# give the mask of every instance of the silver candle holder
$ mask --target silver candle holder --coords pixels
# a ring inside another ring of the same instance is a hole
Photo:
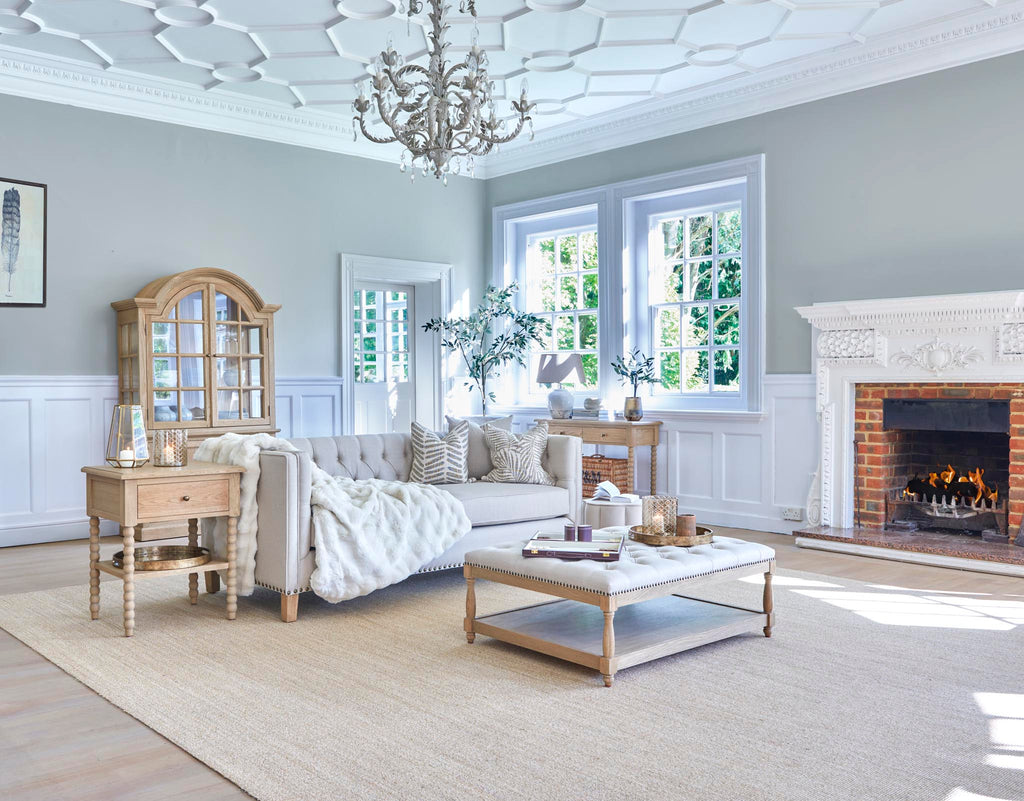
[[[187,462],[187,447],[188,431],[184,429],[160,429],[153,432],[152,461],[155,466],[166,467],[183,467]]]

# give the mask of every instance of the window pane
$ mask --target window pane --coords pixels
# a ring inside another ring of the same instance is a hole
[[[596,387],[598,383],[599,369],[598,357],[594,354],[585,354],[581,357],[583,364],[586,387]]]
[[[708,352],[704,350],[691,350],[683,352],[683,372],[684,392],[707,392],[709,388],[709,365]]]
[[[179,303],[179,320],[188,320],[199,321],[204,319],[202,296],[202,292],[198,291],[188,295]]]
[[[377,351],[377,341],[378,341],[376,336],[367,336],[363,338],[362,345],[362,351]]]
[[[555,288],[555,278],[547,278],[537,281],[533,286],[537,296],[531,300],[532,307],[544,311],[554,311],[556,307]]]
[[[715,370],[714,374],[715,390],[735,392],[739,390],[739,350],[722,350],[715,352]]]
[[[239,344],[238,340],[239,334],[237,326],[229,324],[218,324],[216,327],[216,353],[235,354],[239,352]]]
[[[365,305],[368,307],[376,305],[377,301],[377,293],[374,291],[366,291],[365,296]]]
[[[559,308],[562,310],[573,310],[579,308],[578,302],[577,283],[576,275],[561,276],[559,283],[560,290],[559,295]]]
[[[686,230],[683,220],[670,220],[662,222],[661,227],[664,249],[664,259],[669,260],[676,260],[686,257]]]
[[[262,390],[243,391],[244,400],[243,407],[243,418],[260,418],[263,416],[262,405]]]
[[[530,276],[554,275],[555,269],[554,252],[555,244],[554,239],[533,240],[529,246],[527,257],[527,271]]]
[[[597,349],[598,343],[598,319],[596,315],[592,314],[579,315],[579,348],[583,350],[593,350]]]
[[[559,315],[556,318],[555,326],[556,344],[556,350],[573,350],[575,337],[573,316]]]
[[[553,349],[552,339],[553,325],[550,316],[544,316],[541,323],[538,327],[538,332],[543,343],[538,347],[542,350],[549,351]],[[533,371],[534,376],[537,371]]]
[[[685,302],[697,300],[706,300],[711,298],[712,274],[712,262],[707,261],[685,263],[674,266],[672,272],[668,275],[666,288],[669,300],[679,300]]]
[[[232,298],[218,291],[215,295],[215,311],[217,320],[232,321],[239,321],[239,307],[237,302]]]
[[[579,245],[581,253],[582,265],[582,269],[598,269],[598,250],[597,233],[593,231],[580,234],[579,239]]]
[[[373,320],[377,319],[377,311],[375,307],[366,307],[364,317],[368,320]]]
[[[261,331],[259,326],[243,326],[241,330],[242,334],[243,352],[250,354],[261,354]]]
[[[715,319],[714,344],[721,345],[739,344],[739,306],[735,304],[720,304],[715,306]]]
[[[155,387],[174,387],[178,386],[177,379],[177,360],[174,358],[154,358],[153,363],[153,383]]]
[[[222,390],[217,392],[217,398],[218,418],[222,420],[230,420],[239,419],[240,415],[239,391],[228,391]]]
[[[598,274],[596,273],[588,273],[583,275],[583,308],[594,309],[598,308],[599,302],[599,283]]]
[[[244,359],[242,363],[242,384],[246,386],[262,386],[261,375],[261,371],[262,359],[256,358]]]
[[[678,347],[680,344],[680,312],[678,308],[662,308],[658,314],[658,331],[656,335],[656,342],[659,347]]]
[[[172,323],[152,323],[152,348],[154,353],[172,353],[176,352],[176,326]]]
[[[179,359],[180,379],[180,386],[185,387],[201,387],[205,386],[204,366],[204,360],[200,357],[187,357]]]
[[[198,391],[186,391],[181,393],[182,407],[182,413],[190,415],[192,420],[206,420],[205,399],[205,393]]]
[[[708,306],[701,305],[687,308],[684,318],[684,328],[682,332],[682,343],[684,347],[704,346],[708,344]]]
[[[662,352],[659,357],[659,372],[661,385],[665,390],[676,392],[680,391],[681,386],[680,365],[680,356],[679,352]]]
[[[712,231],[711,214],[689,217],[689,257],[695,257],[711,255],[712,251]]]
[[[718,254],[740,253],[742,243],[741,226],[741,211],[738,209],[718,214]]]
[[[741,260],[737,258],[719,260],[718,271],[718,297],[722,298],[737,297],[741,296]]]
[[[375,364],[364,364],[363,368],[362,379],[362,383],[377,383],[377,369]]]
[[[239,386],[239,360],[235,358],[216,358],[216,364],[217,386]]]
[[[178,352],[183,353],[200,354],[204,353],[206,349],[204,343],[204,325],[196,323],[182,323],[178,325],[179,340],[178,345]]]
[[[558,241],[559,247],[559,270],[562,271],[578,270],[577,238],[576,234],[570,236],[560,237]]]

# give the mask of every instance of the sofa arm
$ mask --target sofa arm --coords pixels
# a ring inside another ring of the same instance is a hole
[[[260,457],[260,477],[257,489],[258,524],[255,578],[259,585],[287,594],[308,590],[308,571],[304,571],[305,563],[312,559],[311,544],[311,458],[306,452],[262,451]]]
[[[577,520],[581,501],[582,485],[582,439],[574,436],[549,435],[543,465],[547,472],[555,478],[557,486],[568,489],[569,503],[566,516],[573,520]]]

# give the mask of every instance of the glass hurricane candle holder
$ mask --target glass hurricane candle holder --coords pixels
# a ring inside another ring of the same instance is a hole
[[[642,523],[644,532],[654,534],[675,534],[678,501],[675,496],[663,495],[653,495],[642,497]]]
[[[120,404],[114,406],[105,457],[108,464],[121,468],[134,468],[145,464],[149,458],[148,442],[144,422],[142,405],[126,405]]]
[[[165,429],[153,431],[153,462],[154,466],[173,467],[183,467],[187,462],[187,444],[188,432],[184,429]]]

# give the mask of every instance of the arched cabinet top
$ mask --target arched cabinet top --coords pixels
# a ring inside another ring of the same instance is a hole
[[[155,279],[145,286],[135,297],[112,303],[114,310],[121,311],[137,308],[160,309],[165,307],[170,299],[186,288],[193,286],[200,286],[212,283],[228,289],[232,289],[244,298],[257,314],[272,314],[281,308],[279,304],[267,304],[261,296],[250,284],[231,272],[216,268],[198,268]]]

